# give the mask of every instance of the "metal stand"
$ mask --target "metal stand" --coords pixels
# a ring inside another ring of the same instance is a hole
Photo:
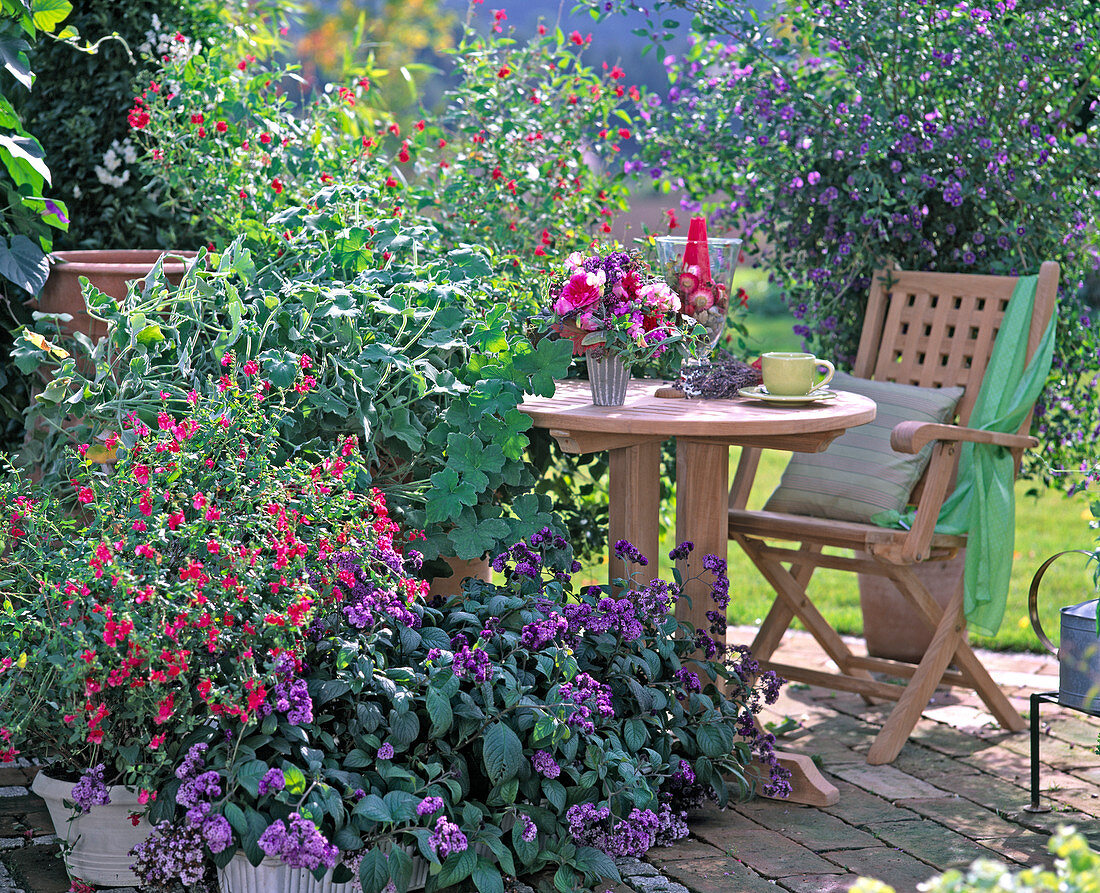
[[[1032,745],[1032,802],[1023,808],[1025,813],[1051,813],[1051,807],[1041,805],[1038,801],[1038,706],[1045,701],[1049,704],[1058,704],[1058,692],[1037,692],[1032,695],[1031,723]]]

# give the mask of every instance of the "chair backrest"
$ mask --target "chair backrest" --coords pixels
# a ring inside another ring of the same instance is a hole
[[[989,275],[880,270],[873,277],[860,343],[852,375],[926,387],[962,386],[966,389],[957,409],[958,423],[965,425],[969,419],[1006,308],[1018,278]],[[1028,360],[1033,355],[1056,307],[1059,265],[1049,261],[1041,265],[1028,343]],[[1030,416],[1021,429],[1026,430],[1030,423]]]

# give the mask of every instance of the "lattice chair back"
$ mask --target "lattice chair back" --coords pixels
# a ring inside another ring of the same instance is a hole
[[[1017,281],[1015,277],[892,270],[879,270],[873,277],[857,358],[852,371],[855,376],[927,387],[964,386],[965,392],[957,408],[958,423],[967,425],[1006,309]],[[1028,349],[1029,359],[1052,314],[1056,299],[1059,268],[1055,262],[1044,263],[1040,272]]]

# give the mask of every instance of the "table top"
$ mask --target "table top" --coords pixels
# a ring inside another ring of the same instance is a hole
[[[872,421],[876,410],[874,402],[866,397],[839,390],[835,400],[803,405],[772,405],[746,398],[710,399],[658,398],[654,392],[670,382],[642,379],[630,381],[625,405],[618,407],[597,407],[592,404],[589,382],[581,380],[558,381],[554,397],[528,397],[519,409],[531,417],[535,427],[610,434],[717,438],[728,437],[792,435],[839,431]]]

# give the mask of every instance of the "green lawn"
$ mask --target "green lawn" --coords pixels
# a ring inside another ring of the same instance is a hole
[[[1027,482],[1016,483],[1016,543],[1011,582],[1004,622],[995,638],[971,637],[975,644],[1001,650],[1042,650],[1028,622],[1027,594],[1032,576],[1045,558],[1064,549],[1092,547],[1096,533],[1089,528],[1089,494],[1068,498],[1056,491],[1042,491],[1037,497],[1026,495],[1033,485]],[[1090,571],[1084,569],[1085,556],[1068,556],[1055,564],[1045,575],[1039,601],[1043,627],[1057,641],[1059,608],[1094,597]],[[731,588],[730,623],[759,625],[772,601],[772,592],[739,547],[731,542],[728,554]],[[809,590],[818,608],[841,633],[861,633],[861,622],[856,576],[835,571],[819,570]],[[749,316],[750,352],[800,349],[800,340],[791,333],[792,320],[787,316]],[[760,508],[778,482],[789,455],[767,450],[763,455],[749,508]],[[739,271],[737,283],[749,289],[750,303],[767,288],[758,271]],[[584,569],[589,582],[606,582],[606,567],[597,565]],[[671,532],[662,541],[662,551],[666,553],[673,545]],[[740,451],[731,449],[731,478]]]

